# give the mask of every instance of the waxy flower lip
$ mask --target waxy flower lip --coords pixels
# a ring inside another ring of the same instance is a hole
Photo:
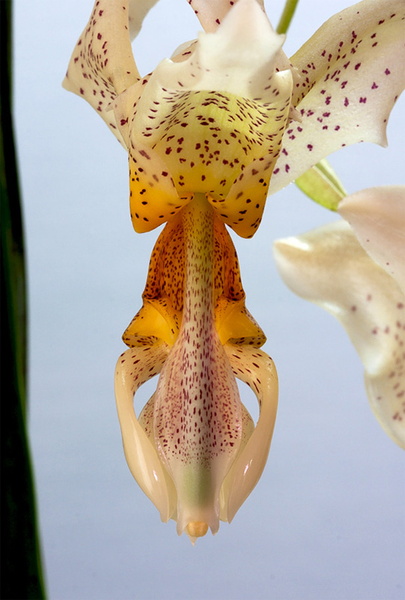
[[[159,511],[162,521],[178,520],[178,534],[186,531],[192,542],[206,533],[209,525],[214,534],[218,529],[219,519],[229,523],[257,483],[265,466],[271,442],[276,416],[278,391],[277,374],[272,360],[262,351],[253,347],[226,344],[224,348],[235,377],[247,383],[257,397],[260,407],[260,415],[255,427],[245,412],[245,429],[241,446],[230,469],[216,490],[215,502],[208,504],[204,502],[201,507],[192,502],[186,487],[180,490],[180,503],[177,489],[152,439],[152,429],[150,425],[154,409],[154,395],[138,418],[135,413],[133,403],[134,394],[143,383],[160,371],[168,355],[168,346],[136,347],[128,350],[118,359],[115,380],[116,401],[126,459],[134,478]],[[186,471],[180,478],[189,483],[190,472]],[[199,485],[208,485],[201,477]]]
[[[258,481],[265,464],[270,445],[276,415],[278,391],[277,376],[272,360],[258,348],[265,340],[263,333],[244,307],[244,293],[241,284],[237,259],[230,236],[204,196],[200,194],[163,229],[152,254],[143,306],[125,332],[124,339],[132,347],[118,359],[116,375],[116,399],[126,458],[132,474],[160,512],[162,520],[176,519],[178,533],[186,532],[193,542],[210,528],[213,534],[217,532],[220,520],[230,521]],[[137,418],[133,405],[133,397],[139,386],[160,371],[160,376],[155,393]],[[260,413],[256,427],[240,399],[235,377],[247,383],[258,398]]]
[[[277,267],[284,281],[294,293],[323,307],[342,323],[354,345],[364,365],[366,389],[372,410],[385,431],[398,444],[405,449],[405,297],[402,285],[403,277],[403,260],[405,211],[405,187],[385,187],[362,191],[347,197],[342,203],[341,213],[353,224],[354,230],[344,221],[321,227],[301,236],[276,241],[274,251]],[[381,261],[381,267],[374,259]]]

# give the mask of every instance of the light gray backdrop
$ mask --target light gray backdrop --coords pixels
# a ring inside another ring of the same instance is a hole
[[[224,523],[215,537],[208,535],[193,548],[185,535],[178,539],[173,522],[162,524],[155,508],[137,487],[125,463],[114,402],[113,375],[116,358],[125,349],[119,337],[139,307],[150,253],[158,232],[140,235],[133,233],[128,210],[127,156],[97,114],[81,99],[63,90],[60,86],[72,49],[90,14],[93,0],[15,0],[15,112],[27,235],[30,294],[30,425],[50,600],[244,600],[398,600],[404,598],[404,454],[382,431],[369,409],[362,382],[362,366],[339,324],[320,309],[294,297],[278,278],[270,253],[273,238],[299,233],[333,219],[328,212],[312,204],[292,186],[268,201],[263,225],[254,240],[236,239],[249,308],[269,336],[265,349],[275,358],[280,378],[280,408],[269,461],[261,481],[230,525]],[[404,182],[403,137],[404,99],[394,109],[389,129],[390,149],[363,145],[349,148],[331,159],[350,192],[374,185]],[[162,0],[151,14],[135,46],[139,67],[144,74],[185,40],[193,38],[200,27],[185,0]],[[291,55],[328,16],[350,4],[349,0],[301,0],[285,49]],[[275,24],[281,11],[281,0],[275,0],[267,8]]]

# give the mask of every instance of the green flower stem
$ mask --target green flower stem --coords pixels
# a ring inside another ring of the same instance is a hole
[[[295,12],[296,8],[298,4],[299,0],[287,0],[282,14],[280,20],[276,29],[277,33],[281,34],[285,34],[287,32]]]
[[[332,211],[337,211],[340,202],[347,194],[340,180],[326,159],[323,159],[295,180],[296,186],[311,199],[325,208]]]
[[[2,566],[1,597],[11,600],[42,600],[45,596],[37,531],[34,487],[26,425],[26,289],[24,241],[16,156],[12,124],[11,79],[11,22],[12,4],[11,0],[0,2],[0,35],[1,43],[0,56],[2,77],[0,99],[1,130],[0,139],[1,248],[2,318],[1,334],[3,351],[1,365],[3,390],[1,404],[2,449],[1,453],[2,471],[2,535],[4,547]]]

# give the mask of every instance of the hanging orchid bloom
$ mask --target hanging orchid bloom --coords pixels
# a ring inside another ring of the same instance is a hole
[[[284,281],[296,294],[321,306],[337,318],[347,331],[364,365],[366,389],[372,410],[383,428],[397,444],[405,449],[405,199],[405,187],[382,187],[362,191],[347,197],[340,203],[339,212],[349,223],[342,221],[321,227],[301,236],[279,240],[275,244],[275,256],[278,269]]]
[[[97,110],[129,154],[131,218],[136,232],[148,231],[166,223],[153,252],[142,307],[126,331],[123,339],[130,347],[117,362],[116,397],[126,457],[134,477],[159,510],[163,520],[176,519],[179,534],[185,530],[193,541],[210,529],[216,533],[220,519],[230,521],[259,478],[267,456],[273,430],[277,400],[277,378],[272,360],[258,348],[265,342],[265,336],[245,308],[237,258],[226,225],[243,237],[252,237],[259,226],[268,192],[282,188],[326,155],[342,146],[364,140],[385,144],[385,123],[403,84],[403,72],[398,63],[405,9],[401,0],[366,0],[330,19],[290,61],[281,50],[284,37],[276,34],[257,0],[190,2],[204,29],[196,41],[184,46],[175,56],[160,63],[152,74],[141,78],[134,61],[130,44],[152,2],[97,0],[88,23],[72,55],[64,86],[87,100]],[[248,384],[259,400],[260,414],[256,426],[240,400],[235,376]],[[157,389],[138,417],[133,409],[133,396],[141,384],[160,372]]]

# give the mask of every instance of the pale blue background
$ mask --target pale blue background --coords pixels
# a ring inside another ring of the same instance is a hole
[[[150,253],[158,232],[136,236],[129,220],[126,154],[89,105],[60,86],[73,47],[88,18],[93,1],[15,0],[16,120],[27,237],[30,296],[30,423],[48,585],[50,600],[261,600],[398,600],[404,598],[404,454],[381,430],[368,407],[362,383],[362,366],[339,324],[320,309],[293,296],[278,278],[270,252],[274,238],[298,233],[330,220],[331,215],[302,196],[293,186],[269,200],[261,230],[252,241],[236,240],[249,307],[268,335],[267,350],[275,359],[280,375],[280,408],[269,461],[260,483],[230,525],[224,523],[215,537],[208,535],[192,548],[186,536],[176,537],[174,522],[161,524],[157,511],[133,481],[124,459],[113,394],[113,366],[124,347],[119,337],[139,307]],[[404,99],[393,112],[389,129],[390,149],[362,145],[343,151],[332,160],[350,192],[374,185],[404,182],[403,145]],[[184,40],[193,38],[200,26],[184,0],[163,0],[149,18],[136,46],[142,73],[146,72]],[[285,49],[290,55],[331,14],[351,4],[346,0],[301,0]],[[267,9],[276,24],[282,3],[275,0]]]

